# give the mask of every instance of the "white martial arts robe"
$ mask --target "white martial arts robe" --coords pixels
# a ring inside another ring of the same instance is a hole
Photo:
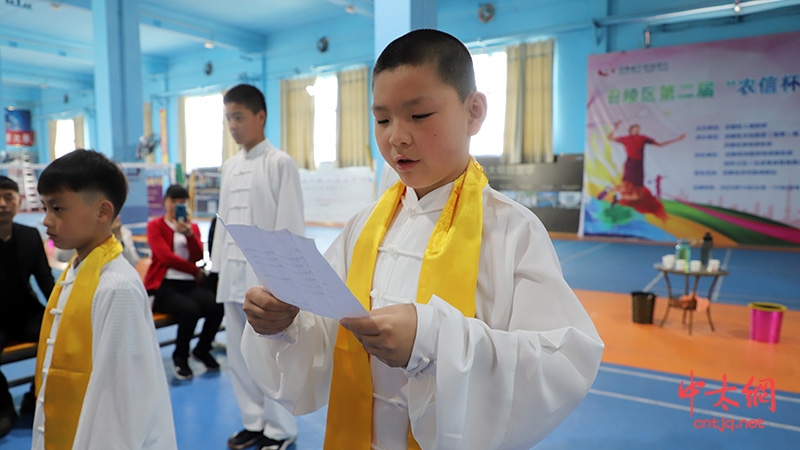
[[[102,267],[98,285],[93,298],[91,317],[92,329],[92,370],[84,398],[73,446],[74,450],[101,450],[116,448],[157,450],[177,448],[172,411],[166,376],[147,295],[137,272],[123,256],[119,256]],[[80,265],[76,268],[68,267],[57,305],[51,312],[54,316],[43,363],[42,384],[38,395],[33,426],[32,450],[44,450],[44,430],[47,425],[44,415],[45,389],[50,365],[63,310],[69,298],[75,278],[80,269]]]
[[[544,226],[530,211],[487,186],[483,192],[483,227],[477,291],[477,318],[467,318],[446,302],[434,296],[427,305],[417,304],[418,326],[411,358],[405,370],[392,368],[371,357],[374,396],[373,411],[373,449],[407,449],[407,424],[410,418],[415,438],[423,449],[529,449],[555,428],[582,400],[595,379],[604,346],[590,318],[562,276],[559,261]],[[328,403],[333,352],[338,322],[302,311],[285,332],[271,337],[257,335],[249,324],[242,343],[248,366],[261,387],[297,415],[311,412]],[[452,189],[452,182],[418,200],[413,190],[408,190],[378,252],[371,294],[373,308],[415,301],[423,254],[435,224]],[[340,277],[345,279],[357,238],[372,209],[372,205],[352,218],[325,255]]]
[[[256,225],[266,230],[279,230],[284,228],[303,237],[305,229],[302,195],[298,169],[293,159],[286,153],[274,147],[266,139],[248,151],[242,150],[223,163],[218,214],[226,224]],[[239,248],[220,223],[215,228],[211,270],[219,274],[217,301],[243,303],[245,294],[250,287],[261,285]]]
[[[274,147],[266,139],[248,151],[242,150],[223,164],[218,215],[228,224],[256,225],[266,230],[279,230],[285,228],[294,233],[303,236],[305,228],[301,186],[297,167],[293,159],[286,153]],[[287,410],[265,395],[255,383],[247,370],[239,347],[246,320],[242,307],[246,291],[251,287],[261,284],[239,248],[220,223],[215,228],[212,258],[212,271],[219,273],[217,301],[225,304],[227,352],[232,381],[244,427],[252,431],[264,429],[264,434],[275,439],[283,439],[297,435],[296,420]]]

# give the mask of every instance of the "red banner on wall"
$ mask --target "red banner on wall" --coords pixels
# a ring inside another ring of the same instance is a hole
[[[34,145],[34,131],[6,131],[6,145],[11,146],[24,146],[29,147]]]

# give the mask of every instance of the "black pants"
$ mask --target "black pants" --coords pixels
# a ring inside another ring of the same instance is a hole
[[[166,313],[176,318],[178,325],[175,350],[172,358],[179,357],[188,358],[190,341],[193,336],[196,325],[199,319],[204,317],[205,321],[196,348],[197,352],[208,352],[223,318],[224,310],[223,305],[216,302],[215,293],[203,287],[196,284],[194,280],[176,280],[164,279],[160,287],[156,290],[153,311]]]
[[[4,320],[4,323],[0,324],[0,351],[12,342],[38,342],[39,335],[45,308],[38,303],[28,311],[9,314],[2,313],[6,318],[11,320]],[[13,400],[9,391],[8,381],[0,370],[0,414],[9,408],[13,408]],[[30,392],[35,394],[35,388],[34,383],[31,383]]]

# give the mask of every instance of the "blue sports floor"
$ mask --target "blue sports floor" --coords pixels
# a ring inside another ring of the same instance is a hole
[[[626,293],[637,290],[653,291],[660,296],[666,296],[667,289],[664,281],[653,268],[654,263],[660,262],[662,255],[675,252],[673,246],[567,240],[555,240],[554,245],[561,261],[564,277],[573,289]],[[755,301],[768,301],[782,304],[793,310],[800,310],[800,252],[739,249],[714,249],[713,256],[721,261],[721,265],[730,270],[731,274],[721,280],[715,288],[714,301],[743,305]],[[702,279],[697,292],[705,296],[708,290],[710,279]],[[673,288],[677,285],[682,289],[683,285],[680,280],[672,279]],[[699,259],[699,250],[694,248],[693,259]]]
[[[800,448],[800,394],[779,391],[776,396],[776,410],[772,413],[764,403],[750,409],[746,407],[747,399],[738,391],[727,396],[741,405],[725,415],[725,425],[739,425],[741,420],[753,420],[754,428],[720,429],[722,410],[713,404],[719,397],[695,396],[694,413],[690,416],[688,400],[679,398],[678,388],[681,381],[688,382],[687,377],[604,363],[590,393],[576,411],[536,448],[541,449],[783,449]],[[565,277],[574,289],[626,293],[647,288],[662,296],[666,293],[666,285],[651,266],[664,254],[673,252],[670,246],[556,240],[554,244],[559,255]],[[179,449],[224,450],[228,436],[241,428],[224,352],[225,332],[220,332],[217,338],[221,346],[214,352],[224,368],[220,373],[204,373],[200,363],[191,362],[196,375],[192,381],[179,382],[167,368],[176,427]],[[800,311],[800,253],[728,249],[717,249],[713,255],[732,271],[717,288],[713,301],[742,304],[758,300],[776,301]],[[326,410],[312,414],[298,418],[299,434],[294,450],[322,449]],[[22,418],[9,436],[0,440],[0,450],[29,449],[31,440],[31,418]],[[33,360],[1,366],[10,380],[33,373]],[[319,247],[326,249],[338,231],[334,229],[310,228],[307,233],[316,239]],[[162,341],[174,337],[175,327],[157,330]],[[168,346],[162,349],[165,365],[169,367],[172,348]],[[721,380],[706,379],[706,390],[719,388]],[[18,403],[27,386],[11,389]],[[109,449],[113,449],[113,437],[109,436]],[[736,356],[720,355],[721,359]]]

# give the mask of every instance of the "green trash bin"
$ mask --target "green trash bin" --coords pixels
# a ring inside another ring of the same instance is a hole
[[[652,324],[656,297],[655,293],[649,292],[636,291],[631,293],[632,299],[632,317],[634,323],[647,324]]]

